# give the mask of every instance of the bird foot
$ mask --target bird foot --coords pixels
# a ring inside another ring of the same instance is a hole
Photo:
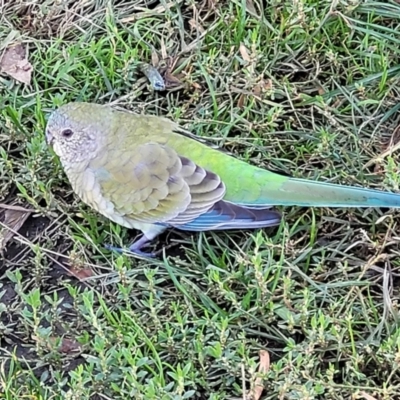
[[[128,252],[133,253],[138,256],[148,258],[155,258],[158,252],[147,252],[141,251],[141,248],[146,246],[150,241],[149,239],[144,236],[143,235],[140,239],[134,242],[130,245],[128,249],[127,249],[116,247],[109,245],[105,245],[105,248],[108,250],[117,252],[121,254],[121,253]]]

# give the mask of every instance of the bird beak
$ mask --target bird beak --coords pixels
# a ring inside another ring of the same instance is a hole
[[[54,139],[54,137],[49,130],[46,130],[46,135],[45,133],[46,139],[46,141],[49,146],[52,146]]]

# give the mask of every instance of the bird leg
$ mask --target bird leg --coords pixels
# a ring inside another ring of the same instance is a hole
[[[132,243],[129,247],[129,251],[135,253],[144,257],[148,257],[153,258],[157,255],[153,252],[145,252],[141,251],[141,248],[146,246],[152,240],[148,239],[144,234],[141,238]]]
[[[157,254],[152,252],[149,253],[141,251],[141,248],[146,246],[151,240],[149,239],[144,235],[141,238],[135,241],[129,246],[128,250],[133,253],[142,257],[149,258],[154,258]],[[108,245],[104,246],[109,250],[118,252],[119,253],[123,253],[125,249]]]

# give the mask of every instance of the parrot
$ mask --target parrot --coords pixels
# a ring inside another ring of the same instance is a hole
[[[143,235],[129,246],[129,251],[142,256],[153,257],[155,253],[148,253],[142,250],[164,231],[173,228],[192,232],[265,228],[280,225],[282,215],[272,207],[278,206],[333,207],[377,207],[400,208],[400,194],[359,187],[347,186],[286,176],[252,165],[214,147],[171,120],[160,116],[136,114],[107,105],[85,102],[70,102],[59,107],[51,112],[45,128],[46,142],[58,157],[75,194],[86,204],[110,220],[124,227],[141,231]],[[122,252],[122,248],[108,246],[110,249]]]

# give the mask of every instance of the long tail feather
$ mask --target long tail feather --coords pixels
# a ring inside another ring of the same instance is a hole
[[[193,231],[221,230],[236,229],[253,229],[278,225],[280,223],[281,217],[277,211],[272,210],[268,207],[260,208],[261,207],[254,208],[236,205],[226,201],[218,201],[211,209],[194,220],[183,225],[176,225],[176,227],[182,230]]]
[[[357,187],[352,187],[308,180],[282,177],[278,180],[275,180],[271,172],[265,171],[266,174],[260,180],[259,184],[261,188],[259,197],[252,202],[233,201],[247,206],[256,205],[264,206],[269,205],[321,207],[387,207],[400,208],[400,194],[393,193]]]

